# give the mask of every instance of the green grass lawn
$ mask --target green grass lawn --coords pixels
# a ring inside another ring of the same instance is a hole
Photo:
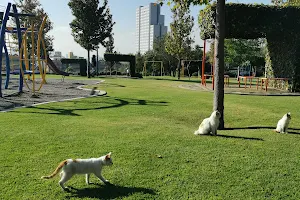
[[[227,129],[219,131],[217,137],[197,136],[193,134],[203,119],[209,116],[212,110],[213,93],[181,89],[177,87],[182,81],[167,80],[111,78],[101,78],[106,81],[97,87],[108,92],[107,96],[42,105],[34,108],[24,108],[1,114],[0,155],[0,199],[115,199],[265,199],[300,199],[300,160],[300,112],[299,97],[280,97],[225,95],[225,125]],[[91,175],[91,181],[95,183],[87,186],[83,175],[73,177],[66,185],[73,188],[70,193],[62,192],[58,184],[59,176],[49,180],[41,180],[41,176],[51,174],[61,160],[69,158],[85,158],[101,156],[111,151],[114,165],[103,169],[103,175],[114,185],[106,186]],[[281,117],[288,111],[292,112],[291,134],[277,134],[272,131]]]

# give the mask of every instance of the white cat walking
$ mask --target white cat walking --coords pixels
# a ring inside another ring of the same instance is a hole
[[[91,173],[95,174],[99,179],[105,183],[109,183],[109,181],[104,178],[101,173],[103,165],[104,166],[108,166],[113,164],[111,157],[111,153],[107,153],[109,154],[102,156],[98,158],[80,159],[69,159],[62,161],[51,175],[47,176],[43,176],[40,178],[44,179],[48,179],[53,178],[62,168],[62,172],[60,174],[61,178],[59,182],[59,184],[64,191],[68,187],[64,187],[64,183],[66,183],[73,175],[78,174],[86,174],[86,184],[89,184],[89,177]]]
[[[221,116],[220,112],[216,110],[216,111],[213,112],[209,118],[205,118],[202,122],[199,127],[200,128],[193,133],[196,135],[204,135],[212,133],[212,135],[216,135],[217,134],[217,130],[219,125],[219,120]]]
[[[280,133],[288,133],[288,128],[291,118],[291,113],[289,112],[287,113],[278,121],[276,129],[273,131]]]

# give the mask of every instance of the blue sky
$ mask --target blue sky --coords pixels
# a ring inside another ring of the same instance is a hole
[[[156,1],[157,0],[107,0],[113,16],[113,19],[116,23],[114,27],[115,48],[118,52],[126,54],[127,53],[135,53],[135,17],[136,8]],[[64,56],[70,51],[73,51],[75,55],[80,56],[87,57],[86,51],[74,42],[69,25],[73,18],[70,10],[67,4],[68,4],[69,0],[40,0],[41,3],[44,9],[48,14],[51,20],[54,24],[54,29],[50,32],[54,37],[54,47],[55,51],[61,51]],[[204,7],[197,6],[191,7],[191,13],[195,18],[195,24],[193,32],[195,39],[195,43],[202,45],[202,42],[199,37],[199,30],[197,20],[198,13]],[[172,14],[169,6],[165,5],[161,9],[161,14],[165,15],[165,24],[168,26],[172,19],[171,18]],[[230,2],[243,3],[257,3],[270,4],[272,0],[230,0]],[[12,0],[0,0],[0,10],[3,11],[3,6],[6,6],[8,2],[15,2]],[[104,47],[99,48],[100,57],[102,57],[104,52]]]

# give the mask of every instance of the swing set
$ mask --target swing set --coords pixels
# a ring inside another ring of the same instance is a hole
[[[165,73],[163,65],[163,61],[145,61],[144,64],[143,71],[143,75],[146,76],[147,76],[147,63],[152,63],[152,65],[155,63],[160,63],[161,69],[161,75],[162,77],[164,73]],[[152,66],[152,70],[153,72],[153,68]]]

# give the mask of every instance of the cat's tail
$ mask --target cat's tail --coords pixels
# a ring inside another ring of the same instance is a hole
[[[47,176],[42,176],[41,179],[48,179],[52,178],[56,175],[57,175],[60,170],[67,164],[67,160],[63,160],[65,161],[62,161],[51,175]]]

